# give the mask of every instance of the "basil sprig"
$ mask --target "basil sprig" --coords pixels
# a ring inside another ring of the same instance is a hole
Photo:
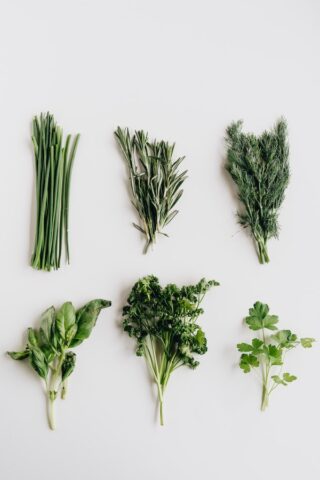
[[[8,352],[11,358],[18,360],[29,359],[30,364],[43,381],[45,385],[48,402],[48,418],[50,429],[55,430],[54,403],[60,393],[62,399],[66,397],[67,385],[67,380],[74,370],[76,362],[76,354],[69,349],[77,346],[90,336],[92,330],[95,325],[101,310],[110,306],[111,302],[107,300],[99,299],[95,299],[84,305],[83,307],[76,311],[72,303],[68,302],[64,303],[58,311],[52,306],[41,315],[40,329],[28,328],[27,343],[25,349],[19,352]]]

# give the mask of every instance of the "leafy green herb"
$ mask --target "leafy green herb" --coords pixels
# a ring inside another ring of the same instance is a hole
[[[71,135],[67,136],[65,143],[63,143],[63,131],[56,123],[52,114],[47,113],[33,119],[32,140],[34,149],[36,180],[36,199],[37,209],[34,251],[32,255],[31,264],[34,268],[47,271],[60,268],[63,240],[65,244],[67,262],[70,263],[70,258],[68,237],[69,199],[72,168],[79,139],[79,133],[71,142]]]
[[[179,211],[174,208],[184,192],[181,187],[186,178],[187,171],[179,172],[178,169],[184,157],[173,160],[173,155],[175,144],[171,145],[167,142],[154,140],[153,142],[148,142],[148,134],[143,131],[136,131],[132,137],[127,129],[122,129],[118,127],[115,134],[124,157],[128,165],[133,205],[138,213],[141,225],[133,224],[146,238],[145,253],[156,241],[157,234],[168,235],[162,231],[173,219]]]
[[[200,326],[196,323],[203,310],[200,305],[207,291],[213,286],[219,285],[214,280],[208,281],[203,279],[195,285],[178,288],[175,284],[170,284],[165,287],[161,287],[158,279],[154,276],[146,276],[138,281],[134,286],[123,309],[123,327],[130,337],[136,338],[137,344],[136,354],[144,357],[157,388],[160,411],[160,424],[163,425],[163,396],[172,372],[183,365],[194,368],[200,363],[195,359],[194,354],[203,355],[207,350],[207,341],[204,333]]]
[[[297,379],[297,377],[286,372],[282,373],[285,355],[289,351],[300,345],[304,348],[311,348],[315,338],[299,338],[289,330],[278,330],[277,325],[279,320],[277,316],[269,314],[269,309],[268,305],[256,302],[253,307],[249,309],[249,316],[245,317],[245,322],[252,331],[261,331],[261,338],[254,338],[251,343],[240,343],[236,346],[241,354],[239,367],[240,366],[244,373],[248,373],[260,367],[261,378],[262,382],[262,393],[261,410],[265,410],[268,405],[270,394],[280,385],[286,386]],[[266,330],[277,333],[267,334]]]
[[[258,137],[252,134],[242,133],[242,122],[240,121],[231,124],[227,129],[227,135],[226,139],[228,148],[226,168],[237,186],[239,199],[243,205],[243,210],[238,212],[239,223],[245,228],[249,228],[255,243],[260,263],[265,263],[269,262],[267,247],[267,241],[273,237],[278,237],[279,228],[278,221],[278,211],[283,201],[285,190],[289,181],[289,165],[288,161],[289,151],[287,139],[287,126],[284,119],[280,119],[270,132],[265,131]]]
[[[102,309],[110,306],[112,302],[105,300],[98,299],[90,301],[79,310],[77,312],[71,302],[65,302],[57,312],[53,306],[46,310],[42,315],[39,329],[29,328],[26,348],[20,352],[7,352],[15,360],[23,360],[28,358],[31,366],[41,378],[45,385],[48,402],[48,417],[49,425],[52,430],[55,428],[54,409],[54,402],[59,394],[65,399],[67,387],[67,380],[75,368],[76,358],[76,354],[70,349],[80,344],[90,335],[93,328]]]

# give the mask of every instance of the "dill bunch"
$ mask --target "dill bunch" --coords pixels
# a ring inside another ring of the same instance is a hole
[[[163,230],[179,212],[174,208],[183,194],[181,187],[186,178],[187,171],[179,172],[178,168],[185,157],[181,157],[175,160],[173,158],[174,149],[175,145],[164,141],[148,141],[148,134],[143,131],[136,131],[132,136],[127,128],[123,129],[118,127],[115,134],[124,157],[128,165],[133,205],[137,211],[140,219],[140,225],[133,224],[146,238],[144,253],[155,243],[158,234],[168,236]]]
[[[226,130],[227,158],[226,168],[237,186],[239,199],[242,203],[243,209],[237,213],[239,222],[244,228],[249,228],[255,243],[260,264],[269,262],[267,243],[270,238],[277,238],[279,233],[278,214],[279,209],[284,199],[284,194],[289,181],[289,148],[287,138],[287,125],[285,119],[280,118],[271,131],[265,131],[259,136],[249,133],[242,133],[242,121],[234,122]]]

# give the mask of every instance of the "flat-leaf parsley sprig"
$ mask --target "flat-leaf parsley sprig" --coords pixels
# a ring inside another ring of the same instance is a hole
[[[53,306],[43,313],[41,317],[40,329],[29,328],[27,343],[25,349],[19,352],[8,352],[11,358],[18,360],[28,359],[31,366],[41,378],[45,386],[48,403],[48,417],[49,425],[52,430],[55,428],[54,407],[54,403],[60,393],[62,399],[66,397],[67,381],[75,367],[76,355],[71,349],[77,346],[90,336],[92,330],[102,309],[110,306],[112,302],[105,300],[97,299],[91,301],[76,311],[71,302],[65,302],[57,312]]]
[[[289,148],[287,138],[287,125],[285,119],[280,119],[270,132],[266,131],[259,136],[243,133],[241,121],[232,123],[227,129],[227,159],[226,168],[237,186],[239,199],[244,207],[238,213],[239,223],[245,228],[249,228],[255,243],[260,264],[269,262],[269,257],[267,249],[267,241],[273,237],[278,237],[279,230],[278,219],[278,211],[284,199],[284,194],[289,181]]]
[[[299,338],[289,330],[278,330],[277,325],[279,321],[278,316],[269,314],[269,306],[260,302],[256,302],[253,307],[249,309],[249,315],[245,319],[246,323],[251,330],[260,332],[259,338],[255,338],[249,343],[240,343],[236,346],[241,354],[239,367],[246,373],[260,369],[262,388],[261,410],[265,410],[268,406],[270,394],[281,385],[286,386],[296,380],[297,377],[287,372],[283,373],[285,354],[300,345],[304,348],[311,348],[315,338]],[[277,333],[270,334],[266,331],[271,331]]]
[[[127,128],[122,129],[118,126],[115,135],[128,166],[133,206],[137,211],[140,221],[140,225],[132,224],[146,237],[145,254],[155,242],[158,234],[168,236],[163,230],[174,218],[179,211],[175,208],[183,193],[182,186],[186,178],[187,170],[179,172],[179,167],[185,157],[173,158],[175,145],[164,141],[148,141],[148,134],[143,131],[136,131],[132,136]]]
[[[157,388],[160,413],[160,424],[163,425],[163,396],[172,373],[178,368],[185,365],[193,369],[197,367],[199,363],[195,356],[204,354],[207,350],[207,340],[204,332],[197,322],[198,317],[204,312],[200,305],[206,293],[211,287],[219,285],[216,281],[203,279],[195,285],[179,287],[173,284],[162,287],[157,277],[151,275],[140,279],[133,287],[123,311],[123,327],[130,337],[134,337],[137,342],[136,354],[144,357]]]

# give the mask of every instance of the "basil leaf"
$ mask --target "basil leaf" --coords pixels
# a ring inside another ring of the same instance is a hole
[[[19,352],[7,352],[7,353],[12,359],[17,360],[23,360],[29,357],[30,351],[27,347],[26,350]]]
[[[106,300],[101,299],[97,299],[89,302],[76,312],[77,331],[73,339],[70,344],[71,347],[81,344],[84,340],[90,336],[92,330],[95,325],[101,309],[109,307],[111,304],[111,302]]]
[[[78,329],[78,327],[76,323],[72,325],[71,325],[67,332],[66,333],[66,344],[69,345],[73,339]]]
[[[75,324],[76,318],[75,310],[71,302],[67,302],[62,305],[62,306],[56,315],[56,326],[59,333],[62,339],[65,339],[66,333],[70,327],[74,324]]]
[[[46,345],[50,345],[53,325],[55,313],[55,308],[52,306],[46,310],[41,316],[41,322],[39,332],[40,339],[42,344]]]
[[[70,351],[67,353],[62,365],[61,370],[62,381],[63,381],[68,377],[70,376],[73,371],[75,367],[76,358],[76,354]]]
[[[39,347],[33,347],[30,353],[30,362],[32,367],[38,374],[38,375],[44,379],[46,379],[46,378],[48,374],[48,366],[46,358],[44,354]]]
[[[37,331],[36,330],[32,328],[28,328],[28,344],[30,348],[32,348],[39,347],[39,343]]]

